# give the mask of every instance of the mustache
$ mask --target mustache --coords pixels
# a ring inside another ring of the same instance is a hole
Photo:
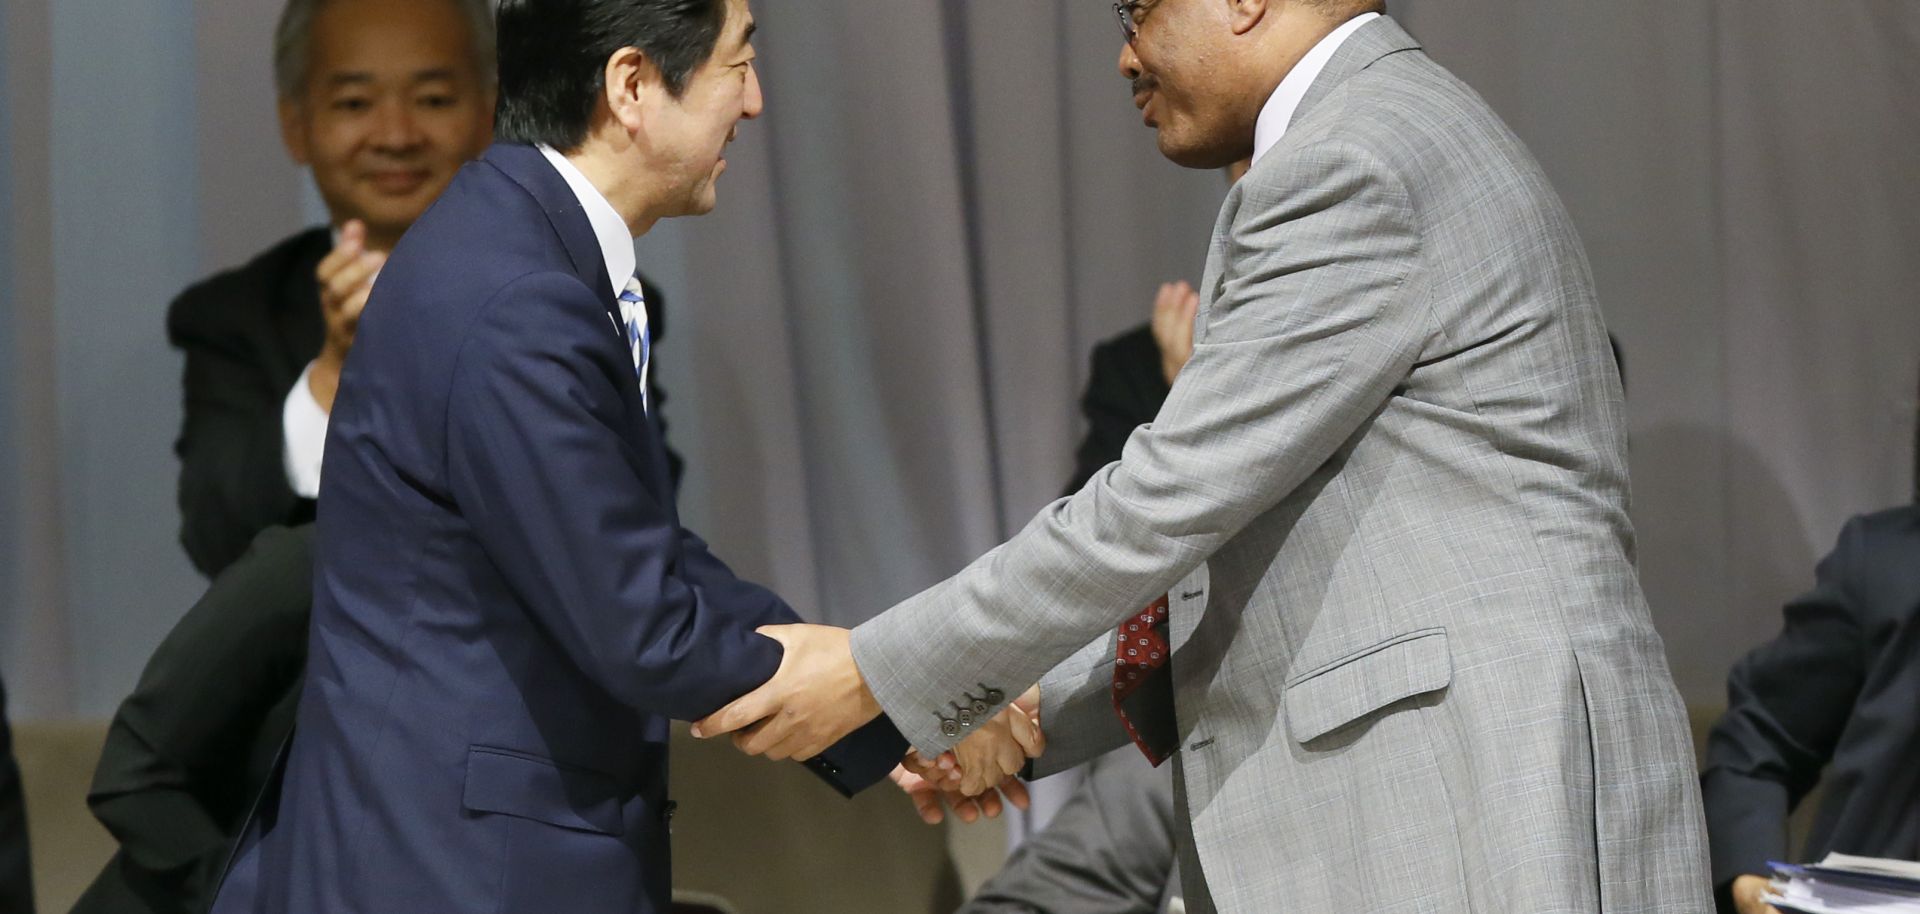
[[[1137,96],[1143,92],[1156,91],[1159,87],[1159,80],[1154,76],[1145,74],[1132,80],[1130,84],[1132,95]]]

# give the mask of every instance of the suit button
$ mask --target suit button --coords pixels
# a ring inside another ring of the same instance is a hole
[[[1005,699],[1005,693],[999,689],[988,689],[986,692],[986,702],[990,705],[997,705],[1002,703]]]
[[[960,708],[957,713],[957,719],[962,727],[971,727],[975,721],[975,714],[971,708]]]
[[[954,737],[959,735],[961,727],[957,720],[950,719],[942,719],[941,731],[944,736],[949,737]]]
[[[991,706],[987,700],[983,699],[974,699],[971,706],[971,710],[977,717],[985,717],[990,709]]]

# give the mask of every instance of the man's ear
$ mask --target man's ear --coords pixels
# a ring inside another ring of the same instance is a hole
[[[308,132],[305,119],[303,105],[293,100],[283,97],[277,102],[277,112],[282,141],[291,159],[299,166],[307,166],[311,164]]]
[[[1290,0],[1226,0],[1228,8],[1228,19],[1235,35],[1244,35],[1256,26],[1271,12],[1277,13],[1278,10],[1270,8]]]
[[[626,47],[615,52],[607,61],[604,73],[604,100],[614,121],[622,126],[631,135],[642,131],[649,109],[667,95],[663,74],[648,55],[636,48]]]

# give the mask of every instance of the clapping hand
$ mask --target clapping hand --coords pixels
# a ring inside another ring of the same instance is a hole
[[[330,412],[344,362],[354,340],[358,323],[378,274],[388,258],[385,253],[367,248],[367,227],[360,220],[349,220],[341,227],[338,244],[318,265],[315,278],[318,284],[322,315],[326,331],[322,350],[314,362],[308,380],[310,391],[321,408]]]
[[[1161,357],[1161,367],[1164,378],[1170,386],[1193,353],[1195,321],[1200,301],[1198,292],[1186,281],[1162,284],[1156,296],[1151,323],[1152,333]]]

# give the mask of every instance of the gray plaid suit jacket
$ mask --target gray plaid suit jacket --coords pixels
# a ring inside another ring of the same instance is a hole
[[[1050,746],[1039,770],[1059,770],[1126,741],[1109,702],[1114,628],[1161,592],[1172,592],[1172,700],[1181,738],[1176,783],[1192,840],[1181,864],[1192,909],[1234,912],[1702,912],[1711,910],[1703,823],[1686,719],[1633,569],[1622,394],[1579,238],[1536,162],[1481,98],[1429,58],[1394,21],[1381,18],[1356,31],[1313,85],[1285,136],[1227,196],[1212,239],[1193,354],[1157,418],[1078,494],[1049,506],[1009,543],[854,631],[854,657],[888,715],[922,751],[943,750],[1037,679]]]

